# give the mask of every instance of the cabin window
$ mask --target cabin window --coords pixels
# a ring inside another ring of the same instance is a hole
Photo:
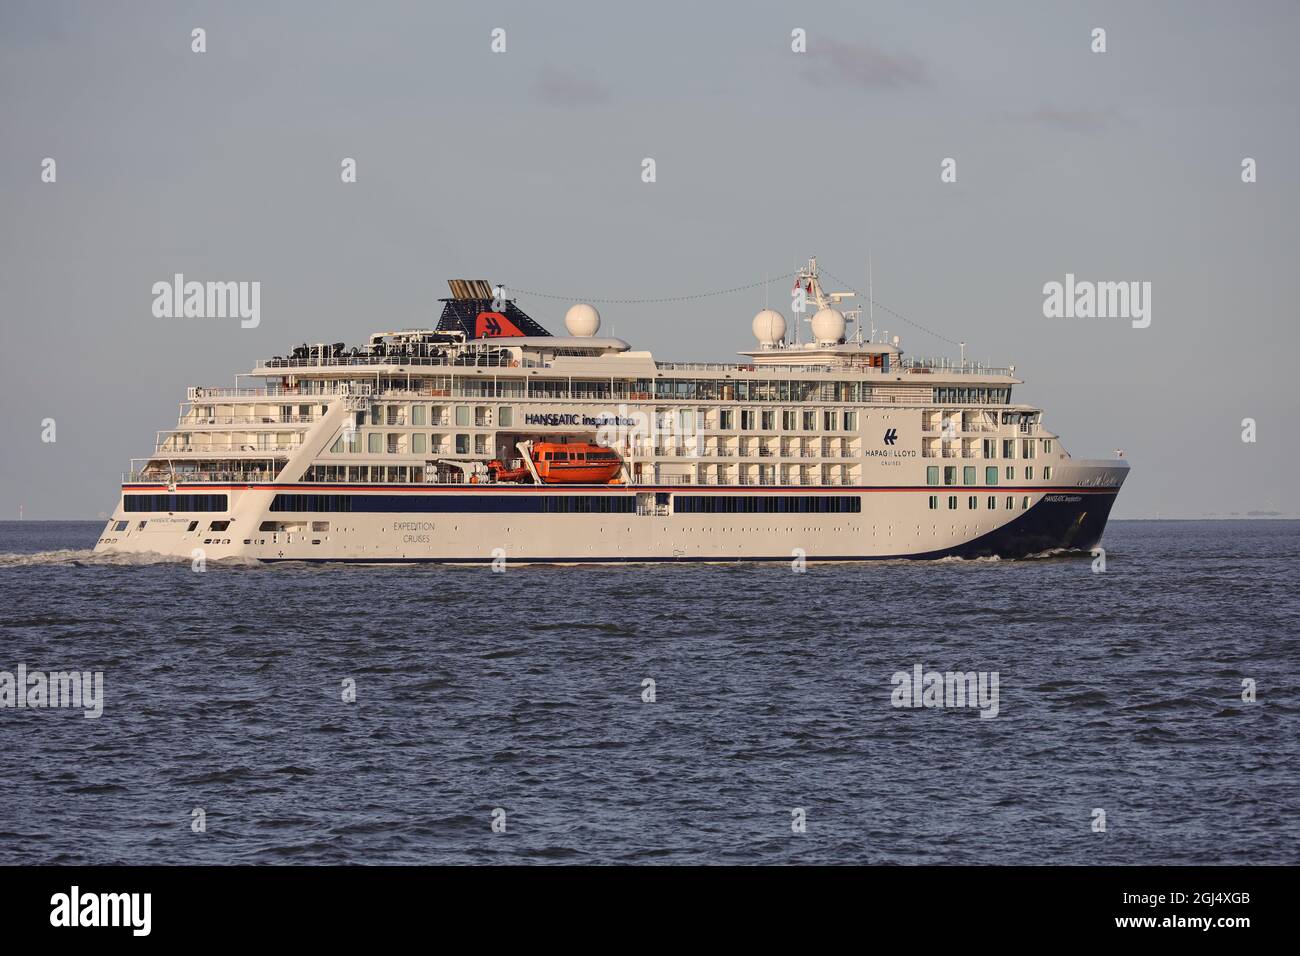
[[[930,495],[928,498],[929,510],[937,510],[938,506],[938,495]]]
[[[470,437],[466,434],[457,434],[455,437],[455,453],[459,455],[466,455],[470,453]]]
[[[761,414],[761,428],[768,431],[773,430],[775,426],[775,412],[770,410],[764,410]]]
[[[1053,449],[1053,443],[1051,439],[1042,439],[1042,449],[1045,454],[1051,454]]]
[[[367,443],[367,449],[369,453],[374,454],[382,453],[382,434],[374,432],[368,434]]]
[[[968,508],[973,510],[978,508],[978,496],[973,495],[968,497]]]
[[[944,466],[944,485],[951,485],[956,484],[956,466]]]
[[[828,431],[833,431],[837,430],[837,420],[838,416],[836,412],[832,410],[825,410],[823,413],[823,430]]]
[[[1010,459],[1014,458],[1015,440],[1013,439],[1004,439],[1002,442],[1002,457]]]
[[[932,485],[939,485],[939,466],[927,466],[927,484]]]
[[[1043,479],[1046,481],[1051,479],[1052,475],[1052,470],[1051,466],[1044,466],[1043,471]]]
[[[1012,496],[1008,496],[1005,502],[1005,506],[1007,510],[1012,510],[1014,507],[1014,499]]]
[[[471,410],[469,406],[455,406],[455,424],[458,426],[469,426],[471,421]]]
[[[411,425],[421,427],[426,425],[426,406],[420,405],[415,405],[411,407]]]
[[[998,470],[996,466],[986,466],[985,471],[985,483],[989,485],[998,485]]]
[[[753,410],[741,410],[741,430],[747,431],[754,429],[755,418]]]
[[[809,431],[816,430],[816,420],[814,411],[804,410],[802,417],[802,430]]]
[[[1022,496],[1021,509],[1028,509],[1030,500],[1028,496]]]
[[[951,510],[955,510],[957,507],[957,496],[951,494],[948,498],[948,508]]]
[[[844,430],[849,431],[858,431],[857,411],[845,411],[844,416]]]
[[[719,426],[720,430],[731,430],[734,426],[733,412],[729,409],[722,409],[719,414]]]
[[[513,408],[508,406],[498,408],[498,425],[504,427],[513,427]]]
[[[411,435],[411,450],[413,454],[424,454],[426,450],[426,436],[422,433],[416,433]]]
[[[1014,466],[1006,466],[1005,471],[1005,476],[1007,480],[1014,480]]]
[[[976,483],[976,468],[973,466],[965,466],[963,469],[963,484],[972,485]]]
[[[1033,466],[1026,466],[1024,470],[1024,475],[1026,480],[1033,480]]]

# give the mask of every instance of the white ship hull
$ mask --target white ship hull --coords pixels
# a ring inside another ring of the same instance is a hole
[[[213,532],[211,513],[134,514],[118,509],[96,550],[160,554],[184,559],[376,563],[562,563],[787,561],[802,556],[811,561],[1001,557],[1017,558],[1060,549],[1090,550],[1099,543],[1111,506],[1129,468],[1124,461],[1072,461],[1047,485],[1002,486],[744,487],[692,486],[512,486],[502,485],[372,486],[266,485],[177,487],[175,493],[229,494],[231,508],[219,518],[230,526]],[[295,512],[271,509],[277,494],[345,498],[350,511]],[[679,512],[685,498],[742,500],[748,507],[788,509],[783,511]],[[544,499],[631,510],[589,513],[542,511]],[[859,510],[827,513],[793,510],[809,499],[819,502],[857,500]],[[167,494],[166,486],[131,485],[126,494]],[[929,507],[934,495],[941,499],[938,510]]]

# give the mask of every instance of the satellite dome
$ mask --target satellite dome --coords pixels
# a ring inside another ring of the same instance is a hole
[[[812,318],[811,325],[813,336],[816,342],[821,345],[829,345],[836,344],[842,341],[845,335],[846,321],[842,312],[833,308],[826,307],[819,310]]]
[[[598,312],[593,306],[583,303],[573,305],[567,310],[564,321],[566,329],[571,336],[580,337],[590,337],[595,335],[600,327],[600,317]]]
[[[764,309],[755,316],[752,323],[752,331],[759,344],[764,348],[774,348],[783,342],[787,328],[784,316],[780,313],[771,309]]]

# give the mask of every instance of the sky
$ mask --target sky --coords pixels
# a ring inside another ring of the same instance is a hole
[[[739,292],[669,303],[600,304],[605,329],[664,360],[725,361],[751,346],[750,319],[766,302],[789,313],[789,273],[814,254],[828,274],[864,290],[871,257],[876,300],[911,323],[877,310],[876,323],[916,356],[955,355],[962,340],[971,359],[1017,367],[1017,399],[1045,408],[1044,421],[1075,457],[1107,457],[1122,447],[1133,468],[1112,515],[1121,518],[1300,512],[1294,500],[1300,448],[1285,431],[1297,412],[1295,272],[1300,241],[1300,192],[1289,166],[1300,153],[1295,46],[1300,9],[1295,3],[677,3],[85,3],[5,1],[0,7],[0,375],[0,519],[92,518],[112,512],[129,459],[149,454],[157,431],[173,427],[187,384],[219,385],[302,342],[362,342],[372,330],[433,325],[449,277],[481,278],[560,299],[519,294],[518,305],[556,332],[570,300],[661,298],[759,284]],[[179,272],[196,281],[260,281],[261,320],[155,318],[152,285]],[[1043,286],[1071,274],[1081,280],[1151,282],[1150,327],[1121,318],[1045,318]],[[343,158],[356,160],[356,183],[341,182]],[[206,53],[191,51],[194,28],[206,31]],[[806,53],[792,50],[793,30],[806,31]],[[55,159],[55,182],[41,181],[44,159]],[[1246,157],[1255,160],[1256,182],[1241,181]],[[642,181],[643,159],[655,160],[655,182]],[[941,181],[946,158],[955,159],[956,181]],[[1105,29],[1106,52],[1093,52],[1095,28]],[[505,30],[505,53],[491,50],[495,29]],[[1255,442],[1242,441],[1245,418],[1255,420]]]

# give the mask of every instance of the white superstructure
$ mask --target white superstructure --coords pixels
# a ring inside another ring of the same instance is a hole
[[[564,336],[553,336],[481,280],[454,280],[437,329],[375,333],[366,346],[305,345],[253,368],[259,387],[190,388],[176,427],[158,435],[153,454],[135,462],[96,550],[277,561],[478,562],[698,561],[1022,556],[1059,548],[1089,549],[1096,545],[1129,465],[1123,460],[1071,459],[1036,408],[1013,402],[1014,369],[905,358],[897,343],[848,331],[857,316],[838,307],[851,293],[824,293],[812,259],[798,279],[812,319],[797,324],[793,343],[783,314],[766,308],[751,323],[757,346],[736,364],[662,362],[616,338],[601,336],[598,310],[582,303],[567,310]]]

